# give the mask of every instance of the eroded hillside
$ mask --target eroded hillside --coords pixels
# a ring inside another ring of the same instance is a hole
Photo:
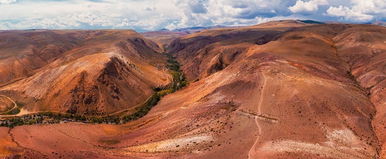
[[[170,83],[171,78],[166,68],[166,57],[160,55],[158,46],[154,43],[145,39],[140,35],[132,31],[58,31],[18,32],[11,32],[7,33],[17,37],[32,38],[29,34],[34,33],[43,36],[53,34],[60,36],[77,36],[83,40],[72,47],[59,53],[53,52],[49,52],[54,55],[51,60],[46,60],[44,64],[26,74],[20,75],[19,79],[11,75],[7,76],[7,71],[13,71],[7,69],[1,77],[14,77],[15,81],[0,88],[0,93],[19,103],[22,114],[46,111],[77,114],[94,115],[103,115],[125,110],[129,110],[133,112],[135,108],[151,96],[153,92],[153,88],[164,86]],[[24,55],[24,52],[16,51],[7,53],[13,56],[4,57],[3,61],[10,62],[15,58],[19,62]],[[31,65],[29,63],[38,63],[32,59],[27,59],[27,62],[21,62],[25,68],[19,70],[21,71]],[[42,47],[46,47],[46,44],[36,43],[34,41],[28,46],[35,48]],[[73,39],[57,39],[64,41],[64,44],[59,42],[62,45],[73,42]],[[39,58],[39,52],[34,52],[33,57]],[[11,46],[2,46],[3,50],[11,49]],[[49,58],[44,55],[40,56]]]
[[[358,159],[385,158],[385,101],[386,97],[385,82],[386,31],[384,27],[368,25],[328,24],[307,24],[296,21],[282,21],[248,27],[217,29],[204,31],[185,36],[174,41],[169,47],[169,54],[176,57],[182,65],[182,69],[190,83],[186,88],[165,96],[144,118],[120,125],[69,123],[46,125],[34,125],[0,129],[1,142],[0,151],[3,156],[23,156],[35,158],[216,158],[273,158]],[[119,56],[115,58],[107,58],[106,62],[95,60],[104,64],[101,70],[111,67],[119,68],[126,62]],[[36,74],[21,82],[27,84],[42,75]],[[17,82],[1,89],[20,89]],[[117,85],[119,89],[130,81],[125,81]],[[147,80],[161,78],[162,73]],[[94,78],[84,78],[94,83]],[[105,76],[111,76],[115,74],[110,72]],[[113,90],[105,90],[113,94]],[[69,68],[74,64],[69,62]],[[84,58],[90,60],[96,58]]]

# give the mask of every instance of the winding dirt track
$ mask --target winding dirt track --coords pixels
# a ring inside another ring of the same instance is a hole
[[[262,132],[261,127],[259,124],[258,119],[260,119],[256,116],[254,116],[254,118],[256,125],[258,129],[259,134],[256,139],[254,143],[250,149],[248,155],[248,159],[250,159],[254,152],[253,150],[254,150],[257,143]],[[261,106],[263,102],[263,98],[266,85],[266,81],[267,81],[263,73],[261,73],[261,75],[263,82],[261,91],[259,99],[259,104],[258,102],[257,109],[258,109],[257,112],[259,114],[261,114]]]
[[[13,103],[14,105],[14,107],[5,112],[5,113],[17,108],[18,106],[16,102],[9,97],[4,95],[0,95],[0,97],[3,97],[7,99]],[[0,115],[0,118],[4,116],[4,117],[8,117],[10,115]]]

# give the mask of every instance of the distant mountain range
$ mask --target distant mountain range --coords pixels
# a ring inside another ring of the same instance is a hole
[[[175,29],[171,30],[167,29],[162,29],[158,31],[166,31],[179,32],[192,33],[197,32],[203,30],[218,28],[226,28],[231,26],[216,25],[214,26],[202,26],[188,27]],[[296,21],[302,22],[308,24],[325,24],[332,23],[336,23],[338,22],[333,22],[327,21],[325,22],[313,20],[298,20]],[[386,26],[386,22],[382,21],[377,21],[373,22],[363,23],[364,24],[372,24],[377,25]],[[233,25],[232,27],[234,27]]]

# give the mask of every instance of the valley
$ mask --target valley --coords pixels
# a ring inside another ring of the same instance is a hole
[[[10,98],[6,96],[2,96],[12,102],[15,105],[7,111],[6,115],[0,115],[0,126],[11,127],[19,126],[23,125],[44,124],[54,124],[68,122],[75,122],[113,124],[123,124],[128,122],[134,120],[138,119],[144,116],[150,111],[153,106],[155,106],[162,97],[168,94],[173,93],[186,85],[186,82],[182,72],[179,69],[180,65],[172,57],[168,57],[168,68],[170,69],[170,73],[173,78],[172,82],[167,86],[163,88],[154,88],[155,92],[143,103],[138,106],[135,112],[131,114],[127,114],[127,110],[120,111],[106,116],[88,116],[72,114],[68,113],[52,112],[39,112],[21,113],[20,110],[21,108]]]
[[[360,24],[328,24],[294,20],[283,20],[248,26],[205,29],[192,33],[153,32],[142,35],[131,30],[61,31],[40,31],[0,32],[0,36],[13,38],[18,44],[0,42],[0,64],[8,67],[0,67],[0,84],[0,158],[109,158],[113,159],[128,158],[181,158],[290,159],[294,158],[333,159],[382,159],[386,157],[386,88],[386,44],[386,28],[381,26]]]

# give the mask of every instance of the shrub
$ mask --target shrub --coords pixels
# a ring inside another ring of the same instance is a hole
[[[15,115],[19,113],[20,113],[20,109],[19,108],[15,108],[6,113],[6,115]]]

